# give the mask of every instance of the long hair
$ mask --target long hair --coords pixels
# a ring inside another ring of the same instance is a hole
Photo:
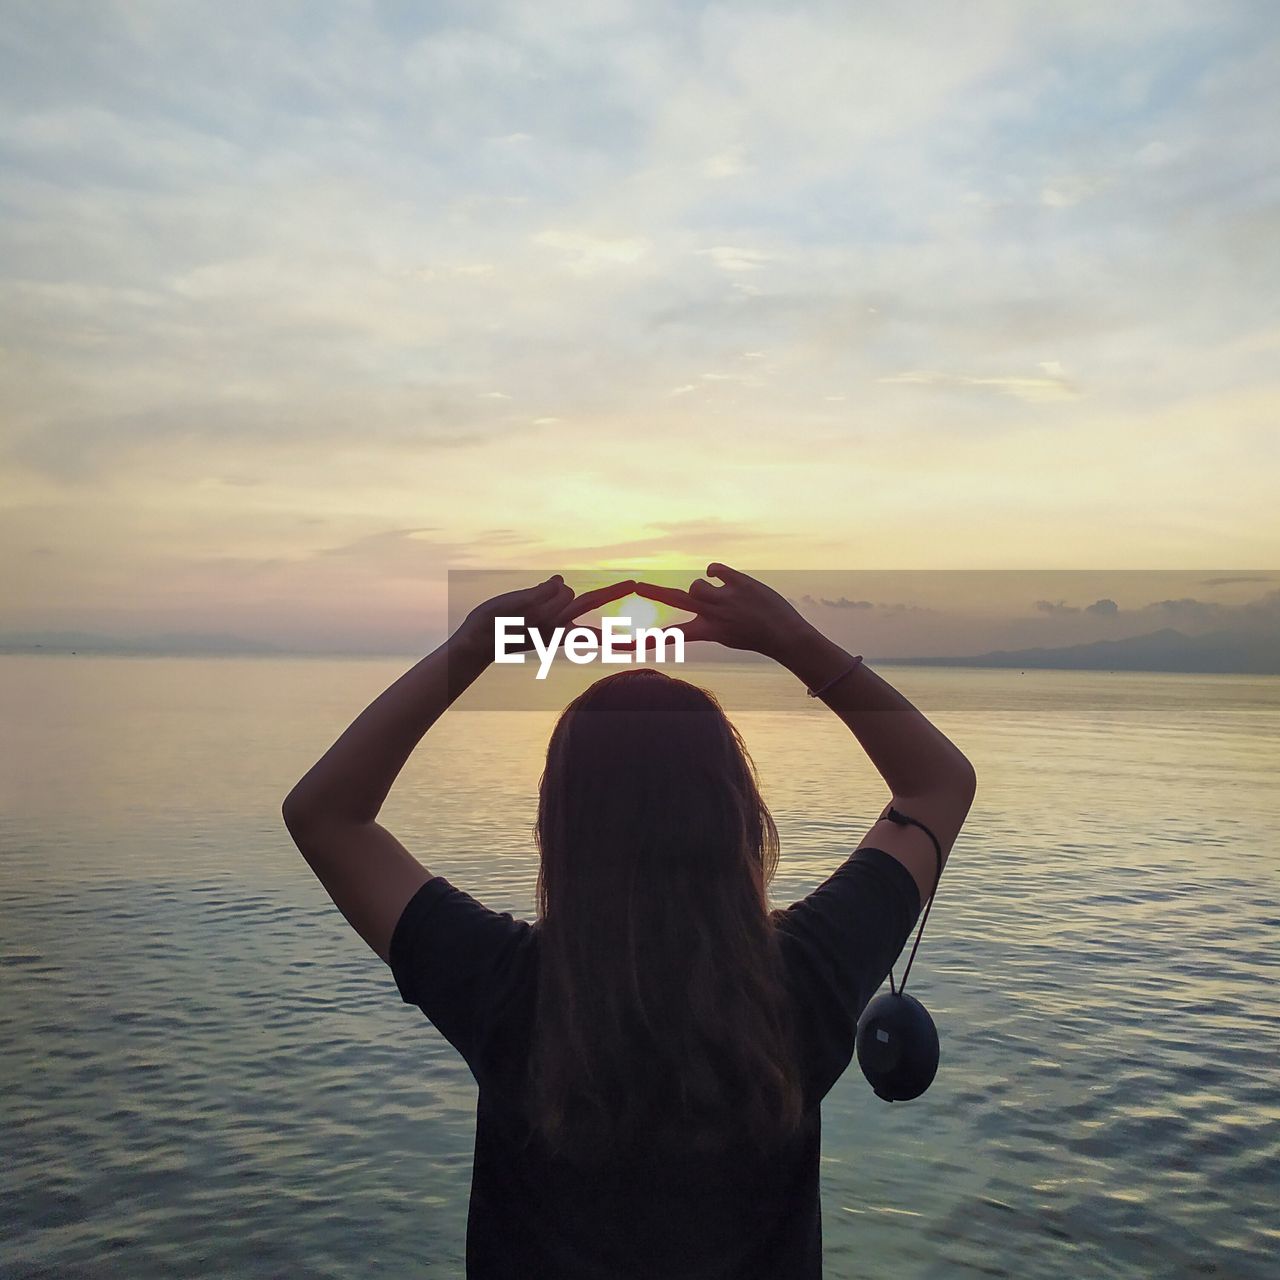
[[[643,667],[596,681],[563,711],[549,742],[535,829],[541,859],[537,885],[539,951],[536,1013],[527,1081],[531,1132],[571,1161],[590,1164],[621,1151],[716,1151],[745,1142],[761,1154],[777,1150],[798,1132],[803,1107],[794,1034],[767,894],[779,855],[777,828],[758,790],[754,766],[739,735],[709,691]]]

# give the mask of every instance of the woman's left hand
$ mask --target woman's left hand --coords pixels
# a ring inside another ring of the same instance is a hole
[[[494,652],[494,622],[497,617],[520,617],[525,620],[524,643],[517,644],[513,641],[507,645],[507,652],[522,652],[534,648],[530,631],[536,631],[547,645],[556,627],[568,627],[584,614],[633,593],[636,583],[628,579],[577,596],[557,573],[539,585],[498,595],[475,607],[461,624],[454,636],[465,646],[492,659]]]

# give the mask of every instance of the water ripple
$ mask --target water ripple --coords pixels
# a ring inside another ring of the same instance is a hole
[[[382,673],[358,664],[278,664],[250,698],[223,686],[206,735],[190,733],[181,752],[155,728],[162,707],[173,727],[172,689],[135,662],[125,687],[103,686],[94,717],[31,725],[28,777],[56,776],[60,759],[94,760],[114,799],[27,786],[0,815],[0,1053],[6,1158],[0,1177],[6,1215],[0,1270],[7,1276],[460,1276],[477,1090],[459,1057],[396,992],[389,973],[345,925],[276,822],[280,799]],[[943,1063],[930,1093],[908,1106],[884,1107],[852,1066],[825,1102],[822,1177],[827,1274],[921,1280],[1269,1276],[1279,1243],[1276,1188],[1280,1183],[1280,1015],[1274,999],[1280,902],[1275,860],[1280,682],[1024,677],[1003,695],[991,672],[913,675],[945,713],[938,718],[976,761],[983,790],[941,888],[911,980],[942,1033]],[[497,909],[532,915],[535,866],[527,838],[548,718],[487,712],[447,719],[433,732],[431,772],[411,764],[383,817],[426,862]],[[809,891],[855,846],[885,798],[842,728],[819,717],[759,710],[738,715],[784,837],[784,862],[771,893],[783,905]]]

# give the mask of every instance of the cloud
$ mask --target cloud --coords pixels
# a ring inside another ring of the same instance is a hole
[[[1280,622],[1280,587],[1254,600],[1236,604],[1200,600],[1192,596],[1173,597],[1147,602],[1134,608],[1121,609],[1113,598],[1104,597],[1082,607],[1060,600],[1038,599],[1033,606],[1038,612],[1057,619],[1078,615],[1100,618],[1114,618],[1122,615],[1131,621],[1140,618],[1154,625],[1201,631],[1211,628],[1231,628],[1269,626]],[[1269,578],[1252,575],[1233,575],[1229,577],[1205,579],[1209,584],[1267,582]]]
[[[1197,628],[1234,626],[1255,627],[1269,627],[1280,624],[1280,587],[1256,599],[1238,604],[1227,604],[1188,597],[1172,598],[1154,601],[1143,606],[1143,612],[1158,616],[1169,625]]]
[[[1275,589],[1252,601],[1239,605],[1239,614],[1246,624],[1268,626],[1280,624],[1280,589]]]
[[[535,244],[559,251],[563,256],[563,260],[570,271],[583,275],[628,267],[640,262],[650,250],[649,242],[643,237],[604,237],[587,233],[549,229],[536,234],[532,239]]]
[[[739,549],[747,549],[765,542],[774,546],[780,539],[755,525],[710,516],[683,520],[646,522],[640,527],[653,532],[642,532],[635,537],[599,544],[561,545],[554,553],[564,562],[585,564],[598,561],[609,561],[621,566],[658,557],[669,559],[682,558],[694,565],[706,565],[708,547],[714,548],[716,554],[732,561]]]
[[[950,374],[926,371],[910,371],[881,377],[878,381],[885,384],[915,385],[951,389],[976,388],[982,390],[990,390],[1032,403],[1075,399],[1080,393],[1072,384],[1062,377],[981,376]]]
[[[817,607],[839,610],[868,610],[875,609],[893,613],[916,612],[937,612],[932,607],[906,602],[874,602],[863,599],[852,599],[842,596],[834,598],[817,597],[807,593],[789,602],[798,605],[802,604]]]
[[[925,30],[909,7],[776,6],[499,5],[458,17],[448,5],[255,6],[233,24],[211,0],[177,5],[23,5],[7,16],[0,108],[0,489],[48,498],[50,528],[74,528],[90,490],[117,507],[116,543],[94,542],[103,581],[75,580],[75,598],[104,598],[140,563],[121,532],[137,512],[171,512],[167,530],[215,553],[263,509],[290,517],[261,533],[263,559],[299,554],[294,531],[306,518],[415,527],[428,494],[433,518],[466,530],[528,511],[530,544],[701,556],[696,527],[715,509],[729,544],[834,557],[880,533],[906,563],[984,554],[995,510],[1010,556],[1056,555],[1066,528],[1074,554],[1146,563],[1194,553],[1222,564],[1268,529],[1277,475],[1266,434],[1276,417],[1274,279],[1280,255],[1271,173],[1280,30],[1259,8],[1176,5],[936,6]],[[1104,533],[1095,517],[1124,498],[1125,525]],[[904,511],[917,484],[929,484],[927,520]],[[1233,485],[1204,488],[1204,474],[1232,474]],[[35,528],[14,555],[53,536]],[[45,599],[71,589],[50,573]]]
[[[1201,601],[1190,597],[1153,601],[1143,606],[1144,612],[1157,614],[1170,625],[1176,624],[1198,626],[1216,625],[1222,622],[1231,612],[1228,607],[1216,602]]]
[[[299,391],[270,398],[226,396],[222,399],[186,400],[176,388],[155,407],[104,412],[77,405],[49,412],[24,429],[10,430],[9,439],[0,438],[0,459],[64,484],[80,486],[116,473],[135,461],[174,477],[206,474],[210,466],[243,466],[245,449],[264,459],[269,449],[285,452],[344,442],[361,432],[367,449],[418,453],[469,447],[518,430],[518,426],[476,406],[472,393],[424,387],[372,391],[363,398],[332,393],[321,402],[311,393]],[[261,481],[243,474],[234,483],[250,485]]]
[[[1200,585],[1207,586],[1219,586],[1235,584],[1247,584],[1266,583],[1273,580],[1270,576],[1248,575],[1237,575],[1208,578],[1200,580]]]
[[[843,596],[833,599],[820,597],[816,598],[808,594],[801,597],[801,601],[806,604],[838,609],[870,609],[874,607],[873,602],[866,600],[852,600]]]
[[[708,256],[720,270],[730,273],[746,272],[759,270],[763,265],[771,260],[769,254],[756,250],[726,246],[716,246],[699,252]]]
[[[708,177],[716,179],[730,178],[748,172],[752,167],[745,159],[745,148],[740,145],[735,145],[707,159],[703,170]]]
[[[524,540],[510,529],[480,530],[471,538],[461,541],[441,526],[416,526],[381,530],[335,545],[317,548],[299,558],[300,562],[340,564],[393,578],[409,576],[436,581],[447,568],[475,564],[484,565],[508,548],[523,548]],[[275,565],[285,563],[278,559],[255,563]]]
[[[1103,176],[1078,174],[1057,176],[1049,179],[1042,188],[1040,197],[1043,204],[1053,208],[1064,208],[1076,205],[1095,194],[1107,186],[1109,179]]]

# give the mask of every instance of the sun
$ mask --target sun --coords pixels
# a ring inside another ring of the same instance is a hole
[[[633,631],[642,628],[651,628],[658,625],[659,612],[656,603],[633,593],[621,599],[612,605],[605,614],[626,621]]]

